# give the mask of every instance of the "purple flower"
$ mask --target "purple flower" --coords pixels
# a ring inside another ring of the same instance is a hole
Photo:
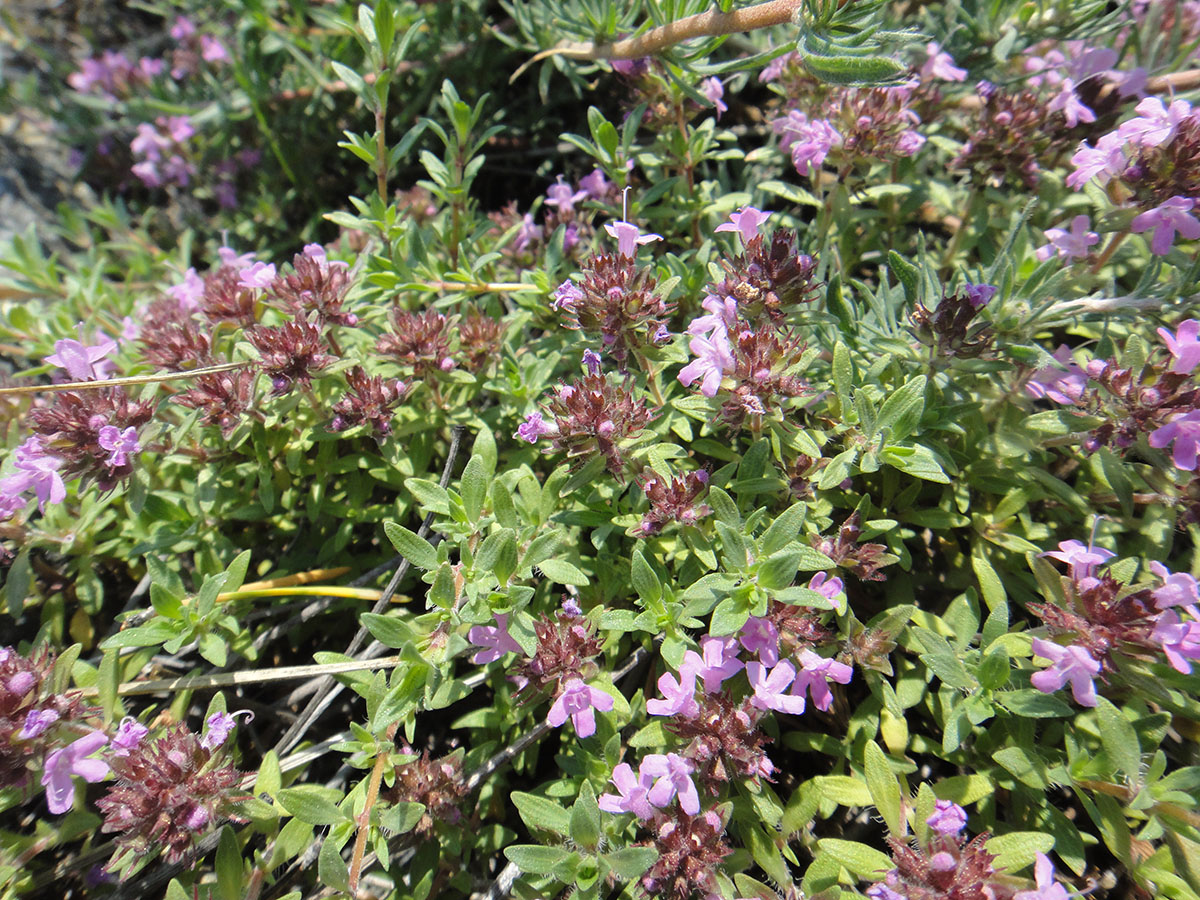
[[[1036,854],[1035,873],[1036,889],[1018,892],[1014,895],[1013,900],[1068,900],[1070,895],[1065,888],[1054,880],[1054,867],[1048,856],[1040,852]]]
[[[701,393],[708,398],[716,395],[724,374],[734,370],[735,364],[730,343],[725,329],[721,327],[715,329],[709,337],[695,336],[690,339],[689,348],[696,358],[679,372],[678,379],[684,386],[691,386],[698,378],[701,382]]]
[[[574,191],[570,185],[565,183],[563,175],[558,175],[555,184],[547,189],[546,205],[556,207],[561,215],[568,216],[574,213],[574,204],[586,198],[589,194],[584,190]]]
[[[909,157],[913,156],[923,147],[927,140],[923,135],[913,130],[907,130],[897,137],[894,147],[897,154],[904,157]]]
[[[723,112],[727,111],[728,107],[723,101],[724,89],[721,81],[718,77],[714,76],[702,81],[699,88],[700,92],[715,106],[716,112],[716,117],[718,120]]]
[[[686,330],[689,335],[707,335],[718,328],[726,332],[735,325],[737,318],[737,303],[735,299],[729,296],[721,297],[709,294],[702,300],[702,306],[709,314],[694,318]]]
[[[585,296],[581,288],[568,279],[558,286],[554,293],[554,299],[551,304],[552,308],[569,312],[575,312],[575,304],[583,300]]]
[[[818,119],[803,125],[788,145],[793,164],[799,174],[813,177],[823,164],[830,150],[841,141],[841,136],[826,119]]]
[[[46,451],[41,436],[33,435],[14,451],[16,472],[0,481],[0,495],[14,496],[32,488],[38,499],[39,511],[43,511],[47,501],[53,504],[61,503],[66,497],[65,481],[57,471],[63,463],[63,459]]]
[[[28,740],[39,736],[55,722],[59,720],[60,716],[54,709],[35,709],[29,711],[26,716],[25,721],[18,735],[20,740]]]
[[[1162,338],[1174,360],[1170,371],[1175,374],[1190,374],[1200,363],[1200,321],[1189,319],[1180,323],[1174,336],[1165,328],[1158,328],[1156,333]]]
[[[677,794],[683,811],[689,815],[696,815],[700,809],[698,793],[690,777],[694,767],[691,761],[675,753],[647,755],[642,761],[639,768],[640,775],[658,778],[647,793],[648,802],[660,808],[666,807]]]
[[[178,42],[182,42],[196,33],[196,27],[192,21],[186,17],[181,16],[176,19],[169,32],[170,36]]]
[[[894,891],[884,883],[880,882],[873,885],[866,890],[865,894],[873,900],[908,900],[905,896]]]
[[[590,737],[595,731],[595,720],[593,708],[603,711],[612,710],[614,703],[613,697],[605,692],[587,685],[579,678],[571,678],[566,681],[563,691],[554,702],[547,717],[547,723],[553,727],[561,726],[569,715],[577,735],[581,738]]]
[[[697,673],[703,681],[704,690],[709,693],[715,693],[721,689],[723,681],[734,676],[744,668],[744,664],[737,658],[740,651],[738,640],[733,637],[717,637],[709,635],[702,638],[700,644],[702,665]]]
[[[1075,90],[1074,82],[1069,78],[1064,78],[1059,93],[1046,105],[1049,111],[1061,111],[1066,118],[1068,127],[1075,127],[1079,122],[1090,123],[1095,121],[1095,114],[1089,107],[1083,104]]]
[[[771,213],[761,211],[753,207],[743,206],[737,212],[731,213],[729,217],[730,221],[717,226],[714,232],[738,232],[744,244],[749,244],[754,238],[758,237],[758,228],[770,218]]]
[[[148,728],[131,717],[127,716],[120,722],[117,732],[112,739],[112,745],[111,752],[113,756],[121,757],[126,756],[140,745],[141,741],[149,732]]]
[[[598,374],[601,369],[601,355],[589,348],[584,351],[582,359],[584,365],[589,373],[593,375]]]
[[[232,731],[239,716],[245,716],[248,722],[254,719],[253,713],[248,710],[242,710],[229,714],[222,712],[213,713],[206,721],[207,728],[199,743],[201,747],[211,751],[223,745]]]
[[[1097,701],[1093,680],[1101,669],[1101,665],[1086,648],[1078,645],[1062,646],[1036,637],[1032,642],[1032,648],[1035,654],[1051,662],[1050,667],[1031,676],[1031,684],[1042,693],[1053,693],[1069,682],[1076,702],[1085,707],[1096,707]]]
[[[1178,671],[1185,674],[1190,674],[1192,670],[1189,660],[1200,659],[1200,622],[1194,621],[1183,623],[1175,609],[1170,609],[1157,616],[1155,627],[1150,639],[1161,645],[1170,664]]]
[[[953,59],[949,53],[943,51],[938,43],[932,42],[926,44],[925,50],[927,58],[920,68],[920,75],[922,79],[927,80],[939,79],[949,81],[960,82],[965,81],[967,74],[966,70],[956,67]]]
[[[1067,185],[1077,190],[1093,178],[1098,178],[1102,186],[1114,176],[1124,171],[1126,161],[1125,150],[1125,143],[1117,131],[1101,136],[1095,148],[1082,141],[1070,161],[1076,168],[1066,179]]]
[[[637,77],[648,71],[649,67],[649,57],[640,57],[633,59],[617,59],[611,60],[612,69],[620,74],[632,78]]]
[[[601,169],[597,168],[579,180],[579,188],[591,199],[601,201],[605,199],[612,187],[612,182],[607,179]]]
[[[261,262],[256,262],[241,270],[239,274],[238,285],[249,289],[264,289],[270,286],[276,277],[276,269],[274,265]]]
[[[1181,124],[1192,115],[1191,103],[1180,99],[1173,100],[1167,107],[1157,97],[1146,97],[1135,108],[1139,116],[1121,124],[1117,130],[1124,141],[1133,145],[1150,148],[1169,142],[1173,138]]]
[[[836,659],[823,657],[811,650],[805,649],[797,656],[802,668],[796,675],[792,690],[793,694],[802,698],[807,690],[816,707],[822,711],[827,711],[832,703],[833,697],[828,685],[829,680],[845,685],[851,680],[853,673],[852,666],[837,662]]]
[[[943,835],[957,835],[965,828],[967,821],[967,814],[962,807],[948,800],[936,800],[934,813],[926,819],[926,824],[937,833]]]
[[[518,428],[513,437],[529,443],[536,443],[543,435],[555,432],[555,428],[549,425],[540,412],[532,412]]]
[[[1044,231],[1048,244],[1034,250],[1037,260],[1044,261],[1056,255],[1067,259],[1086,258],[1089,254],[1088,248],[1099,242],[1099,235],[1095,232],[1089,231],[1090,221],[1089,216],[1081,214],[1073,218],[1070,230],[1051,228]]]
[[[138,453],[141,449],[136,428],[132,426],[128,427],[122,432],[116,426],[106,425],[99,429],[97,437],[97,442],[102,449],[110,451],[110,455],[106,461],[107,465],[112,468],[120,468],[128,465],[130,455]]]
[[[218,247],[218,257],[222,266],[231,268],[240,271],[249,267],[255,264],[254,253],[250,252],[238,254],[231,248],[227,246]]]
[[[202,59],[210,63],[227,62],[231,59],[228,51],[222,42],[218,39],[210,35],[202,34],[199,39]]]
[[[977,311],[985,307],[996,294],[998,290],[995,286],[984,284],[973,284],[968,282],[964,284],[963,291],[972,308]]]
[[[754,693],[750,699],[751,705],[759,709],[772,710],[799,715],[805,711],[806,702],[803,696],[788,695],[786,691],[795,678],[796,671],[789,661],[783,661],[768,671],[760,662],[747,663],[746,670],[749,681]]]
[[[109,774],[109,765],[102,760],[86,758],[100,749],[109,741],[102,731],[93,731],[65,747],[51,752],[46,758],[41,784],[46,788],[46,798],[50,813],[57,815],[65,813],[72,808],[74,800],[74,783],[71,776],[78,775],[90,783],[98,782]]]
[[[1076,582],[1095,577],[1096,568],[1117,555],[1103,548],[1094,548],[1076,540],[1068,540],[1058,544],[1059,550],[1046,552],[1038,555],[1056,559],[1068,564],[1070,577]]]
[[[686,718],[695,717],[700,711],[694,695],[697,675],[704,662],[698,654],[690,650],[685,653],[678,679],[669,673],[661,675],[657,683],[664,699],[652,699],[647,701],[646,708],[651,715],[668,716],[680,715]]]
[[[609,235],[618,240],[618,251],[622,256],[633,258],[636,254],[637,246],[663,239],[661,235],[655,233],[641,234],[637,226],[625,221],[606,224],[605,228]]]
[[[55,353],[45,358],[45,362],[65,369],[72,380],[77,381],[92,380],[103,376],[96,365],[110,353],[117,349],[116,341],[101,335],[100,343],[93,345],[85,345],[81,341],[70,339],[55,341]]]
[[[513,241],[513,249],[518,253],[522,253],[534,244],[542,239],[544,232],[543,228],[536,223],[531,213],[527,213],[523,216],[521,224]]]
[[[524,651],[510,634],[507,626],[508,614],[494,614],[497,626],[473,626],[468,633],[468,639],[471,643],[486,648],[473,655],[471,662],[480,665],[492,662],[511,652],[523,655]]]
[[[1140,233],[1154,229],[1150,244],[1151,251],[1157,255],[1164,256],[1170,251],[1177,233],[1184,238],[1190,240],[1200,238],[1200,222],[1188,212],[1194,208],[1194,201],[1188,198],[1177,196],[1167,200],[1156,208],[1134,217],[1130,224],[1131,232]]]
[[[779,633],[777,627],[766,617],[750,617],[745,623],[739,636],[740,643],[749,652],[757,654],[760,662],[768,666],[774,666],[779,660]]]
[[[1195,577],[1186,573],[1172,573],[1162,564],[1156,561],[1149,564],[1150,571],[1164,582],[1162,586],[1152,591],[1156,606],[1159,610],[1177,606],[1189,606],[1200,603],[1200,585]]]
[[[1046,398],[1063,405],[1076,405],[1080,403],[1087,386],[1088,378],[1087,373],[1074,361],[1070,348],[1063,343],[1051,356],[1065,368],[1065,372],[1062,368],[1047,366],[1035,371],[1025,386],[1025,390],[1028,395],[1035,398]]]
[[[643,820],[653,818],[654,810],[646,796],[654,780],[650,773],[639,771],[639,775],[635,776],[629,763],[621,763],[614,767],[611,778],[619,794],[604,793],[598,799],[598,805],[600,809],[614,814],[631,813]]]
[[[1193,410],[1165,424],[1150,434],[1148,441],[1150,446],[1157,449],[1162,449],[1173,443],[1173,459],[1175,467],[1187,471],[1195,471],[1197,462],[1197,453],[1200,446],[1200,410]]]
[[[844,598],[841,602],[837,599],[844,594],[844,582],[837,576],[830,578],[827,572],[819,572],[812,577],[807,587],[815,591],[832,602],[836,611],[840,613],[845,609]]]

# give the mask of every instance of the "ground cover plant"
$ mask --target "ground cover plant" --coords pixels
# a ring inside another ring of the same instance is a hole
[[[0,566],[0,887],[11,897],[760,898],[1014,900],[1200,897],[1198,560],[1200,181],[1200,8],[1182,0],[908,0],[322,2],[146,3],[105,16],[67,8],[50,32],[5,13],[12,53],[0,108],[66,147],[79,191],[48,220],[0,243]]]

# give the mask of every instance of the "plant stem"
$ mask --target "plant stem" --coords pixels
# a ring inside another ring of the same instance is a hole
[[[390,754],[387,750],[383,750],[375,758],[362,811],[357,818],[358,829],[349,871],[349,886],[351,895],[355,895],[357,892],[370,825],[370,814],[377,800],[384,769]],[[399,722],[388,727],[386,734],[387,739],[390,743],[395,735]]]
[[[377,181],[377,188],[381,202],[385,207],[388,203],[387,186],[387,150],[385,134],[386,128],[385,110],[381,103],[375,110],[376,169]]]
[[[1107,263],[1124,239],[1128,236],[1129,232],[1123,231],[1114,233],[1108,244],[1093,264],[1090,269],[1091,274],[1095,275]]]

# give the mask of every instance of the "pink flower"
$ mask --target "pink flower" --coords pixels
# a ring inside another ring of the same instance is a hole
[[[1079,405],[1087,386],[1088,377],[1085,371],[1074,361],[1070,348],[1062,343],[1052,357],[1066,369],[1048,366],[1035,371],[1025,386],[1026,393],[1033,398],[1046,398],[1063,405]]]
[[[1130,223],[1131,230],[1135,233],[1141,233],[1154,228],[1150,244],[1151,251],[1157,255],[1163,256],[1170,252],[1176,233],[1189,240],[1200,238],[1200,223],[1188,212],[1194,208],[1194,200],[1177,196],[1167,200],[1154,209],[1136,216]]]
[[[771,213],[761,211],[753,207],[743,206],[736,213],[731,213],[729,217],[730,221],[717,226],[714,232],[738,232],[744,244],[749,244],[751,240],[757,237],[759,227],[770,218]]]
[[[1077,190],[1093,178],[1098,179],[1100,184],[1104,185],[1114,176],[1124,171],[1126,161],[1124,140],[1117,131],[1102,135],[1095,148],[1082,141],[1070,161],[1076,168],[1066,179],[1067,185]]]
[[[239,286],[250,289],[265,289],[272,284],[276,276],[276,266],[261,262],[255,262],[240,271],[238,282]]]
[[[779,633],[777,628],[768,618],[751,616],[745,623],[739,636],[742,646],[749,652],[757,654],[760,662],[768,666],[774,666],[779,660]]]
[[[588,194],[585,190],[574,191],[570,185],[565,183],[563,175],[557,175],[556,183],[547,189],[546,205],[556,207],[561,215],[571,215],[574,211],[574,204],[586,198]]]
[[[598,805],[600,809],[614,814],[631,813],[643,820],[653,818],[654,810],[649,801],[647,796],[655,778],[649,773],[639,771],[639,775],[635,776],[629,763],[621,763],[614,767],[611,778],[619,793],[615,795],[606,793],[599,796]]]
[[[827,119],[808,120],[804,114],[792,109],[787,116],[772,122],[773,129],[782,136],[781,149],[790,154],[795,167],[800,174],[812,177],[823,164],[830,150],[841,141],[841,136]]]
[[[556,429],[547,423],[543,416],[538,412],[532,412],[518,428],[513,437],[532,444],[537,442],[543,435],[554,433]]]
[[[468,639],[471,643],[486,648],[473,655],[471,662],[480,665],[492,662],[511,652],[523,655],[524,651],[510,634],[507,627],[508,614],[494,614],[497,626],[473,626],[468,633]]]
[[[612,182],[608,180],[601,169],[597,168],[579,180],[579,188],[590,198],[596,200],[604,200],[612,187]]]
[[[1200,603],[1200,585],[1195,577],[1187,573],[1172,573],[1162,564],[1156,561],[1149,564],[1150,571],[1163,581],[1163,585],[1151,592],[1156,606],[1160,610],[1178,606],[1190,606]]]
[[[595,731],[595,720],[593,708],[602,711],[612,710],[614,703],[613,697],[605,692],[587,685],[580,678],[571,678],[566,681],[563,691],[554,702],[547,717],[547,723],[553,727],[560,727],[569,715],[577,735],[581,738],[590,737]]]
[[[1047,229],[1045,235],[1049,243],[1039,248],[1034,252],[1038,260],[1044,261],[1055,255],[1065,258],[1086,258],[1089,254],[1088,248],[1099,242],[1099,235],[1095,232],[1089,231],[1090,220],[1088,216],[1082,214],[1073,218],[1070,231],[1056,228]]]
[[[703,679],[704,690],[709,693],[715,693],[721,689],[723,681],[734,676],[744,668],[744,664],[737,658],[740,651],[737,639],[733,637],[717,637],[709,635],[700,640],[702,665],[697,675]]]
[[[828,685],[829,680],[845,685],[851,680],[853,672],[852,666],[837,662],[835,659],[823,657],[811,650],[805,649],[799,655],[798,659],[802,668],[796,675],[792,690],[793,695],[803,697],[808,692],[818,710],[827,711],[832,703],[833,697]]]
[[[1101,665],[1085,647],[1075,645],[1063,646],[1037,638],[1032,640],[1032,647],[1035,654],[1051,662],[1050,667],[1031,675],[1032,686],[1043,693],[1052,693],[1062,688],[1069,681],[1074,698],[1081,706],[1095,707],[1097,702],[1093,679],[1101,671]]]
[[[231,714],[220,712],[210,715],[206,721],[207,728],[200,740],[200,746],[211,751],[223,745],[236,724],[236,719],[241,716],[245,716],[248,723],[254,719],[253,713],[248,710],[240,710]]]
[[[218,257],[222,266],[232,268],[241,271],[255,264],[254,253],[250,252],[239,254],[231,248],[227,246],[223,246],[218,249]]]
[[[97,442],[102,449],[110,451],[110,455],[105,462],[111,468],[120,468],[128,465],[130,455],[138,453],[141,449],[136,428],[132,426],[128,427],[122,432],[116,426],[106,425],[99,429],[97,437]]]
[[[639,773],[644,776],[648,775],[658,779],[648,791],[647,798],[651,804],[660,808],[666,807],[677,794],[683,811],[689,815],[696,815],[700,810],[698,793],[690,777],[694,767],[691,761],[675,753],[647,755],[641,762]]]
[[[1071,896],[1062,885],[1054,881],[1054,867],[1049,858],[1043,853],[1036,853],[1035,873],[1036,889],[1018,892],[1014,895],[1013,900],[1067,900]]]
[[[700,92],[713,104],[716,110],[716,117],[718,120],[723,112],[727,111],[728,107],[723,101],[724,89],[721,81],[718,77],[714,76],[702,81],[699,88]]]
[[[772,710],[798,715],[804,712],[806,704],[803,696],[788,695],[786,691],[795,678],[796,671],[789,661],[783,661],[768,671],[760,662],[747,663],[746,670],[749,681],[754,693],[750,699],[751,705],[759,709]]]
[[[1038,555],[1048,557],[1067,563],[1071,578],[1077,582],[1089,578],[1094,578],[1097,567],[1114,558],[1116,554],[1105,549],[1088,546],[1077,540],[1068,540],[1058,544],[1059,550],[1046,552]]]
[[[926,138],[918,132],[911,130],[903,132],[897,139],[894,146],[897,154],[904,157],[910,157],[915,155],[926,142]]]
[[[19,740],[28,740],[38,737],[60,718],[59,713],[52,709],[33,709],[28,712],[23,725],[18,735]]]
[[[168,292],[177,300],[182,311],[189,313],[198,309],[204,294],[204,282],[194,267],[188,269],[184,276],[184,281],[169,288]]]
[[[1061,111],[1066,118],[1068,127],[1075,127],[1079,122],[1090,123],[1095,121],[1095,115],[1089,107],[1082,103],[1075,90],[1074,82],[1069,78],[1064,78],[1059,92],[1047,105],[1048,111]]]
[[[93,731],[65,747],[54,751],[47,756],[41,783],[46,789],[47,804],[51,813],[57,815],[65,813],[72,808],[74,800],[74,785],[71,776],[78,775],[90,783],[98,782],[109,774],[109,765],[101,760],[86,758],[100,749],[109,741],[102,731]]]
[[[1200,659],[1200,622],[1192,621],[1184,623],[1174,609],[1170,609],[1157,616],[1155,627],[1150,639],[1160,644],[1171,666],[1181,673],[1190,674],[1192,670],[1190,660]]]
[[[80,341],[72,339],[58,340],[54,345],[55,353],[45,358],[46,362],[64,369],[73,381],[84,381],[104,377],[96,364],[118,348],[116,342],[102,335],[100,341],[97,345],[85,345]]]
[[[962,807],[948,800],[936,800],[934,813],[926,819],[926,824],[937,833],[943,835],[957,835],[965,828],[967,821],[967,814]]]
[[[936,79],[958,82],[966,81],[967,71],[954,65],[954,60],[949,53],[943,51],[938,43],[931,42],[926,44],[925,50],[927,58],[920,68],[920,77],[926,81]]]
[[[699,714],[699,708],[694,696],[697,674],[703,664],[701,657],[694,651],[688,650],[685,654],[677,679],[668,672],[661,675],[657,683],[664,699],[650,699],[646,705],[647,712],[652,715],[669,716],[679,715],[689,719]]]
[[[551,304],[552,308],[569,312],[575,312],[575,304],[583,300],[585,296],[582,289],[569,279],[559,285],[554,294],[554,299]]]
[[[727,332],[736,323],[737,315],[737,301],[730,296],[720,297],[711,294],[705,296],[701,306],[710,314],[696,317],[689,325],[686,332],[690,335],[707,335],[716,329],[721,329]]]
[[[701,393],[707,397],[715,396],[725,373],[734,371],[735,363],[726,330],[722,327],[715,329],[709,337],[695,336],[690,339],[689,348],[696,358],[679,372],[678,379],[685,387],[691,386],[697,379],[701,380]]]
[[[14,496],[33,488],[39,504],[39,511],[44,511],[45,502],[56,504],[64,501],[66,494],[65,483],[58,471],[63,462],[61,458],[46,451],[41,436],[33,435],[13,452],[16,472],[0,480],[0,495]]]
[[[1152,432],[1148,440],[1150,446],[1157,449],[1162,449],[1173,443],[1173,459],[1175,467],[1187,471],[1195,471],[1198,451],[1200,447],[1200,410],[1193,410],[1171,421]]]
[[[149,729],[131,717],[127,716],[120,723],[116,734],[112,740],[111,755],[119,757],[126,756],[140,745],[141,741],[148,734]]]
[[[169,32],[170,36],[178,42],[182,42],[196,33],[196,27],[192,21],[186,17],[181,16],[176,19]]]
[[[1155,147],[1168,142],[1173,138],[1181,124],[1192,114],[1191,104],[1181,99],[1174,100],[1166,107],[1160,99],[1154,97],[1146,97],[1135,108],[1139,116],[1121,124],[1118,130],[1124,141],[1137,146],[1148,147]]]
[[[1189,319],[1179,324],[1176,334],[1172,335],[1166,328],[1160,328],[1156,331],[1163,340],[1174,360],[1170,371],[1175,374],[1190,374],[1200,362],[1200,321]]]
[[[202,34],[199,39],[202,59],[211,63],[221,63],[230,61],[230,55],[224,44],[218,39],[213,36],[206,34]]]
[[[844,582],[837,576],[830,578],[826,572],[818,572],[810,581],[807,587],[815,591],[833,603],[834,609],[840,613],[845,609],[844,596]]]
[[[623,256],[632,258],[636,255],[637,247],[658,240],[662,240],[662,236],[655,233],[641,234],[637,226],[625,221],[606,224],[605,228],[609,235],[617,239],[618,243],[618,252]]]

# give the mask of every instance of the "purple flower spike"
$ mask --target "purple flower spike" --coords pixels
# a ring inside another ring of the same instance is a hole
[[[148,728],[133,718],[126,716],[120,723],[116,734],[112,740],[111,755],[121,757],[126,756],[140,745],[141,741],[149,732]]]
[[[1069,682],[1076,702],[1085,707],[1096,707],[1097,701],[1093,678],[1100,673],[1101,665],[1085,647],[1075,645],[1062,646],[1036,637],[1031,644],[1035,654],[1052,662],[1050,667],[1031,676],[1031,684],[1042,693],[1053,693]]]
[[[722,637],[706,636],[701,639],[701,658],[703,664],[698,673],[703,681],[704,690],[708,693],[716,693],[721,689],[723,681],[734,676],[744,668],[744,663],[737,658],[740,651],[738,640],[734,637]]]
[[[1036,889],[1018,892],[1014,895],[1013,900],[1068,900],[1070,895],[1064,886],[1054,881],[1054,866],[1050,859],[1043,853],[1036,853],[1035,873]]]
[[[1147,441],[1152,448],[1161,449],[1173,444],[1173,459],[1175,467],[1187,471],[1195,471],[1197,464],[1197,456],[1200,451],[1200,410],[1194,410],[1176,418],[1152,432]]]
[[[1164,581],[1163,585],[1151,592],[1157,608],[1161,610],[1173,607],[1200,604],[1200,585],[1195,577],[1186,573],[1173,573],[1160,563],[1152,561],[1149,566],[1152,573]]]
[[[792,689],[793,694],[802,697],[807,690],[815,706],[822,711],[827,711],[831,706],[833,697],[828,685],[829,680],[845,685],[852,679],[853,667],[829,658],[823,657],[811,650],[805,649],[800,654],[798,658],[802,669],[797,673]]]
[[[772,710],[798,715],[804,713],[806,702],[803,696],[788,695],[786,691],[793,681],[796,675],[795,669],[789,661],[783,661],[768,671],[760,662],[748,663],[745,669],[754,694],[750,699],[751,705],[759,709]]]
[[[1053,359],[1065,368],[1046,366],[1035,371],[1026,384],[1025,390],[1028,395],[1035,398],[1046,398],[1062,405],[1079,405],[1087,386],[1088,375],[1075,361],[1068,346],[1062,343],[1052,355]]]
[[[771,213],[761,211],[753,207],[744,206],[729,216],[730,221],[716,227],[715,232],[738,232],[744,244],[748,244],[758,236],[758,228],[770,218]]]
[[[118,348],[116,342],[103,336],[99,344],[87,345],[78,340],[70,339],[55,341],[55,353],[45,358],[45,362],[64,369],[73,381],[93,380],[104,376],[96,364]]]
[[[967,821],[967,814],[962,807],[948,800],[937,800],[935,804],[935,811],[926,821],[927,825],[938,834],[947,835],[957,835],[965,828]]]
[[[779,632],[775,625],[767,618],[750,617],[744,625],[739,637],[742,646],[749,652],[757,654],[760,662],[767,666],[774,666],[779,660]]]
[[[602,711],[612,710],[614,703],[613,697],[605,692],[587,685],[580,678],[571,678],[566,681],[563,691],[554,702],[548,714],[547,723],[553,727],[560,727],[569,715],[575,730],[580,739],[593,735],[596,727],[593,708]]]
[[[618,251],[621,255],[632,259],[636,254],[638,246],[662,239],[661,235],[654,233],[642,234],[635,224],[623,221],[606,224],[605,228],[609,235],[618,240]]]
[[[500,658],[510,651],[522,656],[525,652],[509,633],[507,624],[508,614],[494,614],[497,626],[473,626],[468,633],[468,640],[472,643],[485,648],[474,655],[471,661],[475,664],[487,664]]]
[[[998,291],[995,286],[984,284],[976,284],[966,283],[963,289],[968,301],[974,310],[978,311],[988,304]]]
[[[65,747],[51,752],[46,758],[41,784],[46,788],[46,798],[50,812],[55,815],[66,813],[72,808],[74,800],[74,783],[71,776],[78,775],[90,783],[98,782],[109,774],[109,765],[101,760],[87,758],[100,749],[108,742],[107,735],[100,731],[93,731]]]
[[[674,753],[647,755],[641,762],[639,773],[643,776],[649,775],[657,779],[649,791],[647,797],[650,803],[660,808],[666,807],[677,794],[683,811],[689,815],[696,815],[700,808],[698,794],[690,775],[695,767],[691,761]]]
[[[1150,244],[1151,251],[1156,255],[1165,256],[1170,250],[1177,234],[1188,240],[1200,239],[1200,222],[1189,213],[1196,203],[1190,198],[1177,196],[1169,199],[1154,209],[1134,217],[1130,224],[1131,232],[1140,233],[1153,229]]]
[[[1200,622],[1194,621],[1183,623],[1175,610],[1171,608],[1158,616],[1151,640],[1161,645],[1170,665],[1181,673],[1190,674],[1193,669],[1189,660],[1200,660]]]
[[[611,779],[619,794],[604,793],[598,799],[598,805],[600,809],[614,814],[631,813],[643,820],[653,818],[654,810],[647,797],[648,792],[653,783],[654,777],[647,772],[635,776],[629,763],[622,763],[614,767]]]
[[[1051,228],[1044,231],[1048,243],[1035,251],[1036,258],[1041,262],[1057,255],[1065,259],[1083,259],[1089,255],[1089,248],[1100,241],[1098,233],[1089,230],[1090,220],[1087,215],[1077,215],[1072,220],[1070,230]]]
[[[703,661],[698,653],[689,650],[685,654],[677,679],[669,673],[662,674],[657,682],[664,699],[651,699],[646,703],[647,712],[653,715],[670,716],[679,715],[685,718],[692,718],[699,714],[699,708],[694,695],[697,675],[703,665]]]
[[[28,740],[38,737],[60,718],[59,714],[51,709],[36,709],[30,710],[18,735],[19,740]]]
[[[1200,321],[1189,319],[1180,323],[1174,336],[1166,328],[1160,328],[1156,331],[1163,340],[1174,360],[1170,371],[1174,374],[1190,374],[1200,363]]]

